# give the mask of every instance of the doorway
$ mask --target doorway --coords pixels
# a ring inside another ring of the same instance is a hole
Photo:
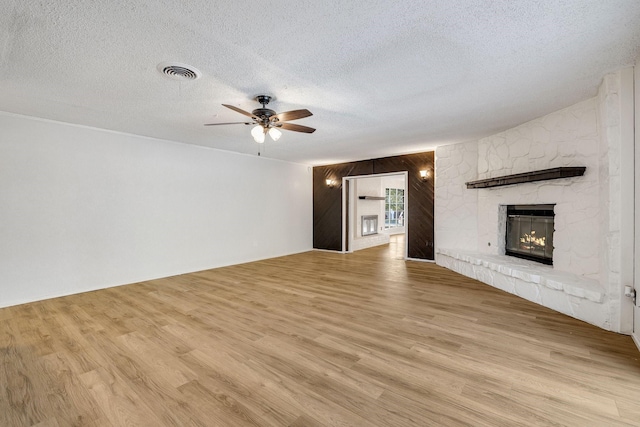
[[[407,188],[408,172],[399,172],[349,177],[343,177],[343,183],[342,248],[343,252],[350,253],[364,248],[387,244],[394,249],[393,254],[394,258],[407,259],[408,247],[408,239],[404,238],[408,225],[408,193]],[[369,224],[375,216],[377,225],[375,232],[368,229],[363,234],[363,225]]]

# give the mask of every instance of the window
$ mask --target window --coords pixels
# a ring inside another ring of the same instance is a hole
[[[385,191],[385,229],[387,229],[404,226],[404,189],[386,188]]]

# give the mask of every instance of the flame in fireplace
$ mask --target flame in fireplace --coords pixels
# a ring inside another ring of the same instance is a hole
[[[520,239],[521,246],[525,249],[530,249],[533,247],[545,247],[546,243],[546,237],[541,237],[539,238],[535,236],[536,231],[532,230],[530,234],[525,233]]]

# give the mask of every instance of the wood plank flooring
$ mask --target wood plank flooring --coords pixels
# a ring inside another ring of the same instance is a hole
[[[228,267],[0,309],[0,426],[510,426],[640,426],[640,355],[629,337],[601,330],[431,264],[399,260],[399,243],[348,254],[313,252]]]

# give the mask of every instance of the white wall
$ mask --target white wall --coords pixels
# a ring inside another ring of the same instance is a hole
[[[36,119],[0,112],[0,307],[96,289],[310,250],[312,246],[312,178],[310,169],[306,166],[177,143]]]

